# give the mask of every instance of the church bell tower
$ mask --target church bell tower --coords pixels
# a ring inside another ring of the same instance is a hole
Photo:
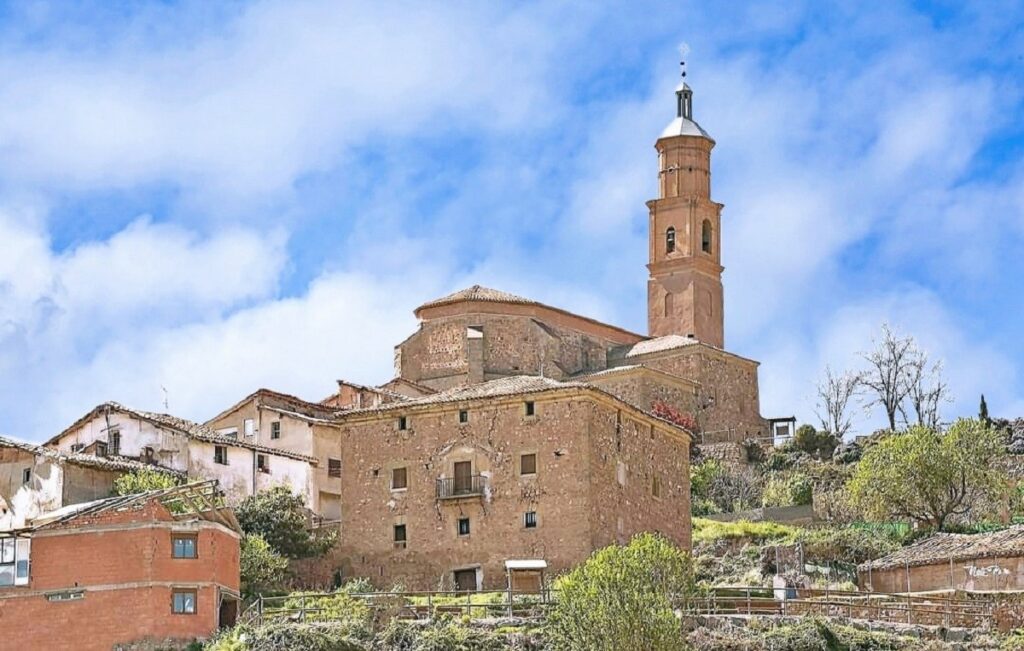
[[[692,90],[684,81],[676,89],[676,117],[661,134],[655,145],[659,159],[659,197],[649,202],[648,324],[650,336],[691,335],[701,342],[720,348],[724,347],[723,297],[720,232],[720,215],[723,205],[710,199],[710,158],[715,142],[692,118]]]

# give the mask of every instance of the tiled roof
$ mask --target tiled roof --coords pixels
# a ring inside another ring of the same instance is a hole
[[[191,438],[210,443],[250,449],[265,453],[313,463],[317,462],[316,458],[285,450],[273,448],[230,437],[219,433],[207,426],[192,421],[168,414],[142,411],[130,408],[115,402],[107,402],[98,406],[63,432],[52,439],[47,443],[54,443],[66,433],[105,409],[129,415],[135,418],[142,420],[183,433]]]
[[[101,457],[96,455],[81,453],[64,453],[54,449],[36,445],[18,440],[0,436],[0,447],[18,448],[34,455],[45,457],[58,463],[70,463],[83,466],[118,471],[129,471],[145,469],[178,476],[184,476],[179,471],[145,463],[131,458],[115,455]]]
[[[348,415],[401,410],[418,406],[453,403],[485,398],[495,398],[534,394],[553,390],[573,388],[589,390],[603,395],[620,402],[646,415],[679,429],[683,429],[676,424],[655,415],[643,407],[632,403],[597,385],[579,381],[560,381],[549,378],[534,376],[513,376],[468,386],[455,388],[401,403],[386,404],[376,407],[350,410],[338,412],[339,421]]]
[[[539,392],[553,389],[588,386],[581,383],[571,382],[561,382],[548,378],[533,376],[515,376],[462,387],[459,387],[398,403],[389,403],[374,407],[348,410],[338,413],[339,417],[350,414],[403,409],[424,405],[451,403],[482,398],[499,397]]]
[[[574,380],[584,381],[591,378],[601,378],[642,368],[645,366],[638,364],[633,365],[626,365],[609,368],[597,371],[586,371],[575,374],[572,376]]]
[[[1011,557],[1024,556],[1024,525],[1018,525],[997,532],[982,534],[937,534],[904,548],[884,557],[861,565],[859,568],[866,571],[869,567],[874,570],[898,567],[928,565],[939,562],[957,562],[966,560],[1004,556]]]
[[[628,358],[680,348],[701,343],[697,339],[679,335],[668,335],[643,341],[633,345],[624,355]]]
[[[467,288],[428,302],[418,307],[415,312],[428,308],[469,301],[475,301],[538,305],[536,301],[512,294],[478,285]]]

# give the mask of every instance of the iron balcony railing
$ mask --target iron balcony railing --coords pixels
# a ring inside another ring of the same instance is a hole
[[[436,487],[438,499],[450,499],[464,497],[480,496],[483,495],[487,485],[487,477],[480,475],[474,475],[467,477],[443,478],[437,479]]]

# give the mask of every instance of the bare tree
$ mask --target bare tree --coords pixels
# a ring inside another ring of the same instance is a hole
[[[940,404],[951,402],[948,386],[942,376],[942,364],[941,360],[929,364],[928,354],[918,349],[911,359],[907,374],[907,398],[900,408],[904,421],[909,425],[912,417],[916,417],[917,424],[928,428],[937,429],[940,423]]]
[[[822,429],[842,439],[852,426],[852,419],[849,413],[849,404],[861,385],[861,377],[859,373],[848,371],[836,375],[830,367],[826,366],[825,377],[820,380],[817,387],[818,399],[816,413],[821,423]]]
[[[911,368],[919,354],[912,337],[901,337],[887,325],[883,323],[881,340],[876,340],[874,349],[861,355],[868,364],[868,370],[862,374],[860,383],[868,393],[866,407],[881,406],[885,411],[890,429],[896,430],[896,417],[901,405],[909,392]]]

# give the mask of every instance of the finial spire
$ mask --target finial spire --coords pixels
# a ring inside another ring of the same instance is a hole
[[[686,59],[689,52],[689,47],[685,42],[679,45],[680,57],[680,69],[682,81],[679,85],[676,91],[677,97],[677,117],[683,118],[687,120],[692,120],[692,91],[685,81],[687,74],[687,68]]]

